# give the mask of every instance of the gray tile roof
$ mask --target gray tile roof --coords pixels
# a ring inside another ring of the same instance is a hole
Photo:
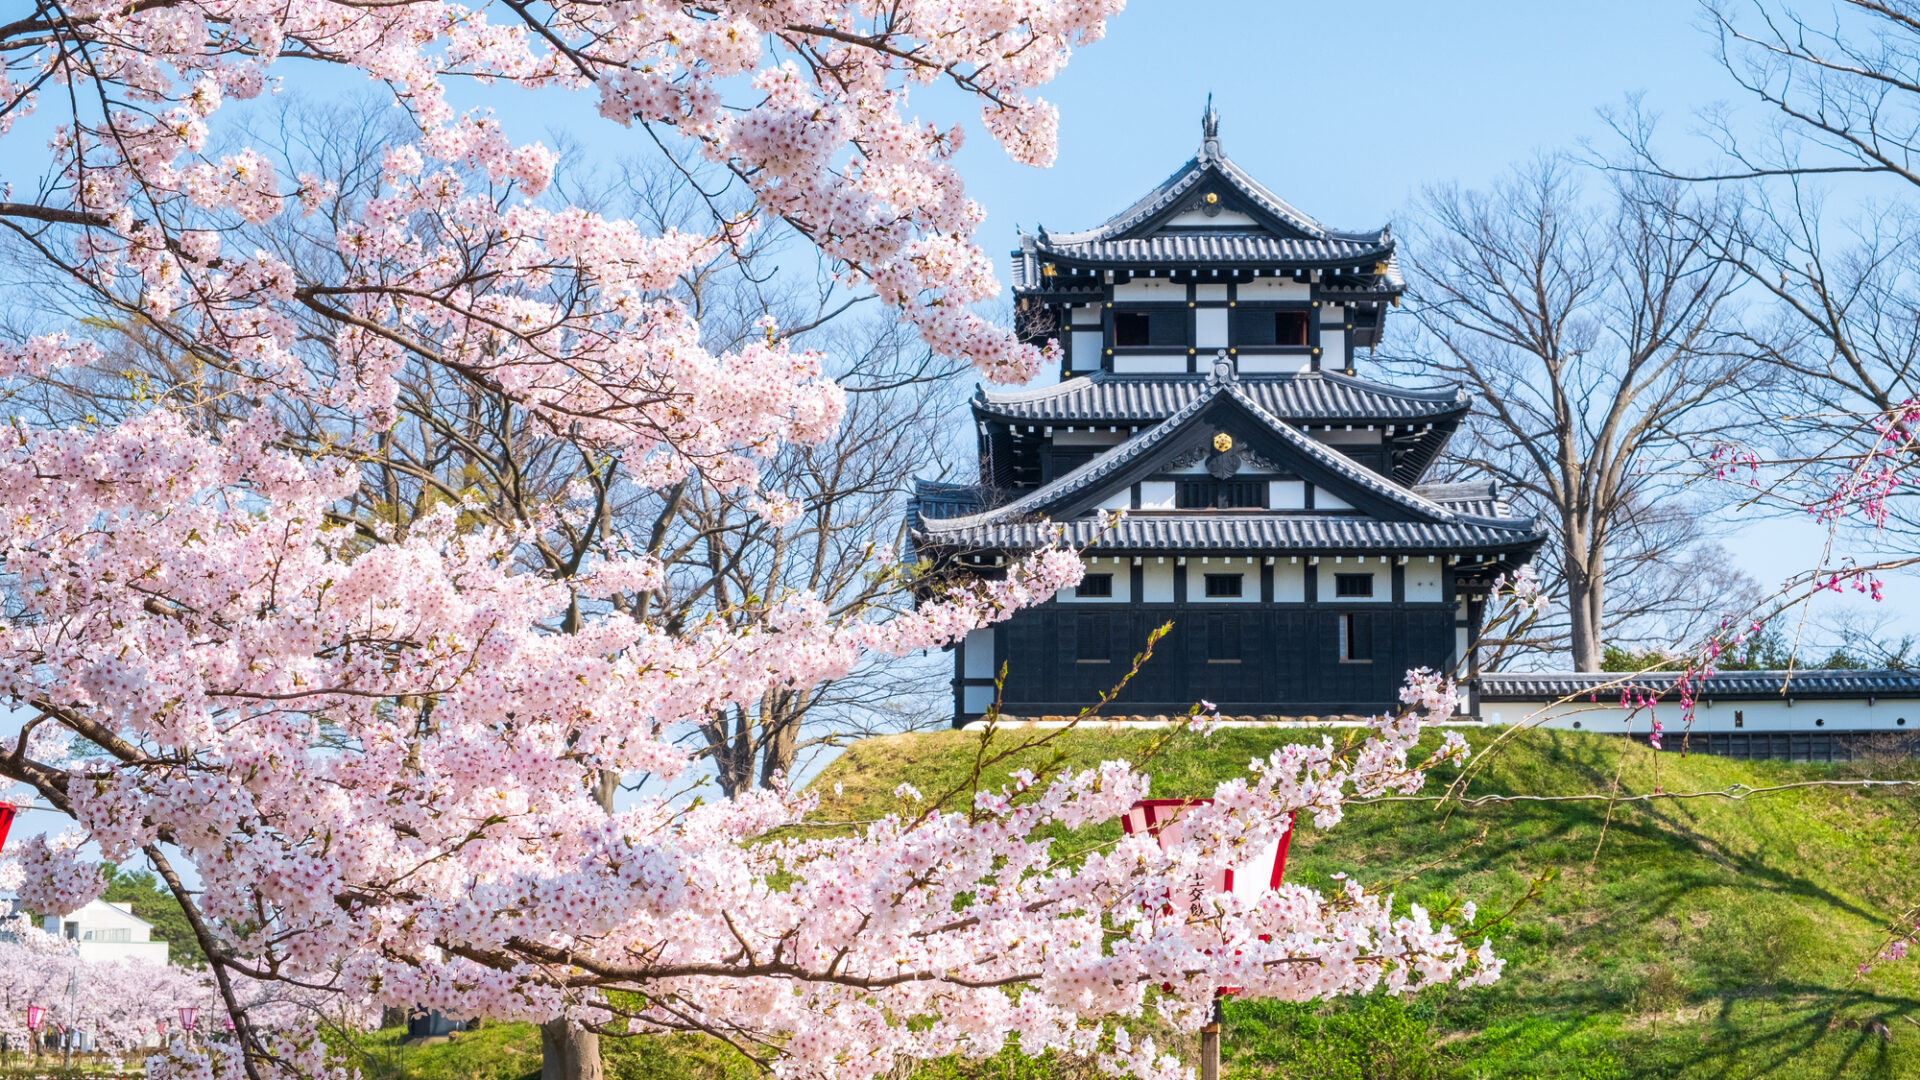
[[[1470,514],[1489,517],[1511,516],[1510,504],[1499,497],[1497,484],[1491,481],[1481,482],[1445,483],[1416,485],[1412,488],[1415,492],[1434,501]]]
[[[1144,551],[1256,553],[1293,550],[1317,553],[1451,553],[1483,551],[1492,554],[1529,548],[1541,538],[1538,532],[1472,521],[1444,523],[1380,521],[1358,516],[1308,516],[1235,512],[1214,514],[1131,515],[1104,532],[1097,520],[1084,519],[1058,525],[1048,522],[1021,522],[948,528],[938,521],[926,521],[915,535],[916,545],[1029,551],[1054,541],[1095,551],[1130,552]]]
[[[1147,237],[1071,242],[1042,234],[1034,244],[1038,254],[1063,259],[1105,263],[1201,263],[1303,266],[1352,266],[1366,273],[1392,253],[1392,244],[1339,239],[1298,239],[1278,237],[1264,231],[1248,230],[1213,232],[1162,232]]]
[[[1266,410],[1235,379],[1212,377],[1167,419],[1063,476],[1002,506],[949,517],[922,505],[915,546],[1030,548],[1047,543],[1056,527],[1046,516],[1051,509],[1111,486],[1114,475],[1175,437],[1209,401],[1228,395],[1297,452],[1418,519],[1413,521],[1381,521],[1358,516],[1208,512],[1130,517],[1113,534],[1103,534],[1093,517],[1062,523],[1072,544],[1094,543],[1095,548],[1220,550],[1224,549],[1345,551],[1408,550],[1457,551],[1479,547],[1532,549],[1544,536],[1531,519],[1476,515],[1427,498],[1378,474],[1304,434]]]
[[[917,479],[915,483],[915,501],[922,518],[951,518],[976,513],[992,504],[990,493],[977,485],[967,485]]]
[[[1203,147],[1202,151],[1132,205],[1099,226],[1079,233],[1053,234],[1055,243],[1081,243],[1115,238],[1144,223],[1182,198],[1210,173],[1218,176],[1241,196],[1311,239],[1357,241],[1376,244],[1388,241],[1388,229],[1365,232],[1345,232],[1332,229],[1295,208],[1243,170],[1223,153]]]
[[[1208,376],[1129,376],[1100,372],[1041,388],[1010,392],[979,391],[973,400],[976,413],[1017,421],[1055,423],[1163,420],[1192,401],[1207,385]],[[1271,376],[1241,375],[1240,388],[1269,413],[1290,421],[1424,421],[1463,414],[1471,404],[1471,396],[1457,386],[1435,390],[1406,390],[1332,372],[1323,371]]]
[[[1014,288],[1024,291],[1041,285],[1040,257],[1107,264],[1190,263],[1250,264],[1257,267],[1350,268],[1370,276],[1375,263],[1387,261],[1387,274],[1348,290],[1355,298],[1382,299],[1397,295],[1403,287],[1389,228],[1354,232],[1332,229],[1295,208],[1244,171],[1219,150],[1218,140],[1207,140],[1198,154],[1132,205],[1095,228],[1075,233],[1050,233],[1042,227],[1034,234],[1021,234],[1021,248],[1014,253]],[[1262,227],[1175,227],[1142,236],[1188,200],[1195,198],[1203,187],[1208,194],[1223,189],[1266,218]]]
[[[1920,698],[1920,673],[1889,670],[1723,671],[1696,683],[1695,698],[1718,700],[1752,700],[1783,697],[1804,698],[1854,698],[1861,697]],[[1548,701],[1565,698],[1617,701],[1626,686],[1657,694],[1671,694],[1677,673],[1628,673],[1499,672],[1480,675],[1480,696],[1483,701]]]

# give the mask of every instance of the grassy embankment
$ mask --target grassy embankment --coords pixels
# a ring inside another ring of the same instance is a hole
[[[1546,876],[1540,895],[1494,933],[1496,948],[1508,961],[1505,978],[1495,987],[1316,1007],[1237,1002],[1229,1009],[1229,1075],[1314,1080],[1518,1077],[1577,1080],[1874,1078],[1920,1080],[1920,961],[1881,966],[1864,979],[1855,973],[1890,914],[1920,894],[1920,798],[1839,790],[1802,790],[1736,802],[1708,799],[1616,807],[1597,853],[1606,804],[1518,804],[1440,813],[1425,805],[1356,806],[1341,826],[1320,834],[1304,823],[1289,863],[1288,879],[1327,888],[1335,871],[1353,872],[1364,884],[1397,881],[1401,903],[1473,899],[1485,910],[1501,910]],[[1758,787],[1822,776],[1920,776],[1915,764],[1816,766],[1660,755],[1641,744],[1577,733],[1529,732],[1490,759],[1471,793],[1560,794],[1609,791],[1617,778],[1623,793]],[[816,780],[827,819],[868,818],[898,807],[891,793],[903,780],[932,795],[965,778],[972,737],[944,733],[869,740],[853,746]],[[377,1053],[368,1076],[511,1078],[538,1072],[537,1035],[527,1027],[509,1025],[476,1031],[447,1046]],[[1222,731],[1206,742],[1187,736],[1152,768],[1156,796],[1200,795],[1279,741],[1318,736],[1269,730]],[[689,1041],[633,1040],[608,1052],[609,1072],[619,1080],[738,1075],[738,1070]],[[1065,765],[1136,756],[1154,734],[1095,728],[1058,740]],[[941,1063],[924,1071],[925,1080],[961,1077],[1030,1078],[1081,1073],[1065,1063],[1023,1062],[1010,1055],[985,1064]],[[1118,834],[1108,825],[1070,838],[1075,846]],[[1013,767],[1048,765],[1049,759],[1009,761],[991,783]]]

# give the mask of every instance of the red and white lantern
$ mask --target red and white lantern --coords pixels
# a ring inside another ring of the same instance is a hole
[[[1242,860],[1214,871],[1209,881],[1196,882],[1196,891],[1232,893],[1249,896],[1265,890],[1277,889],[1281,883],[1292,830],[1291,815],[1287,827],[1276,840]],[[1182,812],[1187,808],[1212,804],[1210,799],[1151,799],[1136,802],[1122,821],[1125,832],[1130,836],[1145,832],[1154,835],[1163,848],[1181,841],[1183,832]]]
[[[47,1008],[40,1006],[28,1006],[27,1011],[27,1026],[30,1032],[37,1032],[43,1024]]]
[[[0,851],[4,850],[6,840],[15,816],[17,809],[12,803],[0,802]]]

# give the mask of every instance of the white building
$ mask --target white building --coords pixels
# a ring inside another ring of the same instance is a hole
[[[65,916],[49,915],[43,918],[43,930],[76,943],[81,958],[88,961],[130,960],[145,963],[164,964],[168,962],[168,943],[152,939],[152,924],[134,914],[131,904],[96,900]]]

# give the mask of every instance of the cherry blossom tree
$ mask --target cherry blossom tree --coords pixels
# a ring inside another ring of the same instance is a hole
[[[127,961],[90,962],[82,959],[73,944],[31,926],[24,917],[14,917],[0,932],[0,1030],[13,1046],[30,1046],[32,1034],[26,1026],[28,1005],[47,1007],[47,1025],[88,1035],[99,1051],[119,1057],[159,1041],[157,1020],[172,1017],[179,1007],[197,1007],[211,1015],[217,1003],[209,977],[172,965]],[[266,1022],[267,1016],[256,1012],[256,1018]]]
[[[865,660],[940,646],[1078,580],[1079,556],[1056,548],[898,613],[832,607],[809,591],[782,591],[752,621],[647,619],[665,569],[644,540],[602,514],[609,479],[653,490],[687,481],[735,495],[776,528],[796,513],[765,467],[785,448],[819,443],[843,417],[844,390],[778,328],[720,351],[673,284],[776,222],[815,244],[849,288],[870,289],[932,348],[1001,381],[1027,378],[1049,358],[972,311],[999,288],[972,235],[981,215],[949,162],[963,131],[908,118],[908,90],[962,97],[1015,160],[1044,165],[1054,152],[1054,110],[1033,94],[1119,8],[1118,0],[907,0],[878,7],[825,0],[502,4],[114,0],[38,7],[0,28],[0,134],[34,109],[60,109],[48,181],[0,200],[0,224],[92,317],[49,312],[39,332],[0,343],[0,376],[17,386],[102,365],[102,324],[144,337],[194,380],[119,416],[58,426],[19,412],[0,437],[0,695],[28,719],[0,754],[0,773],[73,823],[68,833],[20,838],[23,903],[69,911],[101,893],[100,863],[144,856],[184,906],[235,1038],[208,1048],[173,1047],[150,1064],[155,1076],[313,1075],[329,1068],[311,1024],[266,1025],[248,1007],[256,984],[591,1031],[691,1030],[723,1038],[784,1076],[869,1078],[911,1059],[1021,1047],[1093,1055],[1116,1074],[1176,1076],[1180,1065],[1109,1019],[1145,1013],[1197,1027],[1222,986],[1288,999],[1493,979],[1501,962],[1426,912],[1354,886],[1169,904],[1191,877],[1273,839],[1296,810],[1331,828],[1348,796],[1412,790],[1465,744],[1411,762],[1424,725],[1453,713],[1452,688],[1423,672],[1365,740],[1284,747],[1220,788],[1166,851],[1146,837],[1075,855],[1030,838],[1037,828],[1111,821],[1148,787],[1126,763],[929,799],[924,809],[846,834],[807,829],[811,799],[780,784],[710,803],[676,797],[686,728],[733,707],[842,676]],[[401,372],[425,368],[503,401],[507,415],[591,462],[588,478],[503,519],[457,485],[401,527],[348,514],[400,413]],[[463,83],[590,97],[604,119],[701,154],[752,195],[702,229],[650,230],[549,191],[556,155],[453,103]],[[235,106],[318,65],[354,69],[386,88],[418,137],[387,148],[348,214],[319,175],[282,176],[261,148],[225,139]],[[247,241],[252,228],[301,223],[329,257],[297,260]],[[337,418],[321,448],[287,436],[303,402]],[[612,787],[641,773],[659,782],[621,802]],[[574,1042],[566,1066],[592,1075],[591,1042]],[[581,540],[557,561],[541,549],[557,534]]]

